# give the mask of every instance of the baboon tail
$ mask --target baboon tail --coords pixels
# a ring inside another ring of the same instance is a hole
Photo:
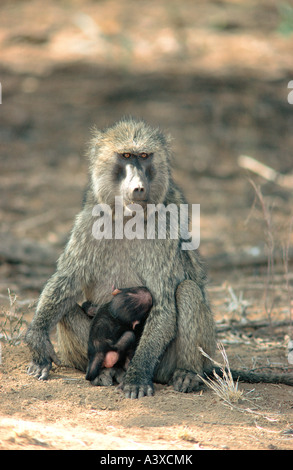
[[[240,370],[230,369],[232,376],[233,380],[237,381],[238,380],[242,382],[251,383],[265,383],[284,384],[288,385],[293,386],[293,374],[285,373],[269,373],[255,372],[247,370]],[[213,376],[213,370],[220,376],[223,377],[223,372],[220,367],[216,367],[207,374],[211,379]]]

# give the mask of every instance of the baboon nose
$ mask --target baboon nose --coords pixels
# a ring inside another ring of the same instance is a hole
[[[137,201],[141,201],[145,199],[146,195],[146,191],[144,187],[140,186],[142,187],[138,187],[134,188],[133,193],[133,200]]]

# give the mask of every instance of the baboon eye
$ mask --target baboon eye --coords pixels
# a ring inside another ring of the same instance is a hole
[[[144,159],[149,157],[149,154],[148,154],[144,152],[139,155],[141,158],[145,158]]]
[[[124,153],[121,155],[125,158],[130,158],[131,156],[131,154],[129,153]]]

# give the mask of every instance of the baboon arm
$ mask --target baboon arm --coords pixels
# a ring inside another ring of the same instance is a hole
[[[81,232],[82,220],[84,216],[83,211],[78,218],[71,236],[67,244],[63,253],[60,257],[57,264],[57,270],[48,281],[43,290],[40,296],[35,315],[30,328],[48,333],[75,304],[78,299],[81,295],[83,286],[88,282],[90,269],[88,268],[89,262],[86,257],[86,252],[87,240]]]
[[[158,305],[152,309],[149,317],[145,325],[143,333],[136,351],[127,371],[122,387],[127,398],[140,398],[146,395],[149,396],[153,394],[153,386],[152,382],[155,368],[167,347],[175,337],[176,333],[176,314],[175,305],[171,305],[162,307]]]
[[[28,373],[35,376],[40,379],[47,379],[52,365],[52,361],[58,364],[60,363],[52,345],[49,337],[51,329],[61,320],[61,318],[75,306],[77,298],[81,292],[81,283],[73,276],[67,276],[58,271],[50,278],[41,295],[38,304],[33,320],[26,333],[25,340],[31,350],[32,356],[32,362],[29,367]]]
[[[57,264],[57,270],[47,283],[41,294],[33,320],[27,331],[25,339],[32,353],[32,362],[29,368],[29,373],[41,379],[47,379],[52,365],[52,361],[59,362],[49,338],[50,331],[62,318],[66,314],[70,315],[76,309],[81,309],[76,303],[81,296],[83,287],[91,282],[91,268],[92,261],[87,249],[89,241],[88,233],[92,234],[84,222],[88,219],[88,215],[84,209],[76,219],[76,222],[71,236],[67,244],[63,253],[60,257]],[[90,227],[90,218],[88,223]]]
[[[86,374],[86,380],[92,381],[98,376],[105,358],[105,353],[102,351],[97,351],[94,355],[90,360],[88,366]]]
[[[42,293],[39,300],[34,318],[31,325],[35,329],[40,329],[49,333],[53,327],[54,327],[76,302],[81,293],[81,282],[77,280],[74,274],[70,276],[64,274],[57,271],[49,280]]]

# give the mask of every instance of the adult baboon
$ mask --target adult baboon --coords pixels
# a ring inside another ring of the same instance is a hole
[[[95,130],[90,145],[90,184],[82,211],[78,215],[70,238],[58,262],[56,272],[48,281],[40,297],[35,315],[26,335],[26,340],[32,352],[32,362],[29,368],[29,373],[41,379],[47,379],[53,362],[59,362],[49,338],[50,331],[57,324],[58,328],[59,350],[62,362],[82,370],[86,370],[90,319],[82,310],[78,303],[85,299],[95,304],[101,305],[110,300],[112,284],[124,287],[145,285],[152,293],[156,301],[147,319],[141,339],[123,380],[123,389],[126,397],[135,398],[153,394],[153,381],[164,383],[173,383],[175,389],[184,392],[196,390],[201,383],[199,375],[211,369],[210,361],[200,353],[199,346],[212,357],[215,347],[214,322],[205,291],[206,274],[197,250],[182,250],[183,240],[178,230],[178,237],[170,236],[170,226],[167,227],[166,239],[141,237],[131,239],[119,236],[97,239],[93,236],[93,209],[98,204],[106,204],[112,208],[114,227],[115,217],[115,196],[121,196],[125,207],[131,202],[138,203],[146,210],[147,204],[179,206],[186,203],[184,197],[172,179],[171,170],[169,142],[160,130],[151,128],[143,122],[130,118],[126,118],[103,131]]]

